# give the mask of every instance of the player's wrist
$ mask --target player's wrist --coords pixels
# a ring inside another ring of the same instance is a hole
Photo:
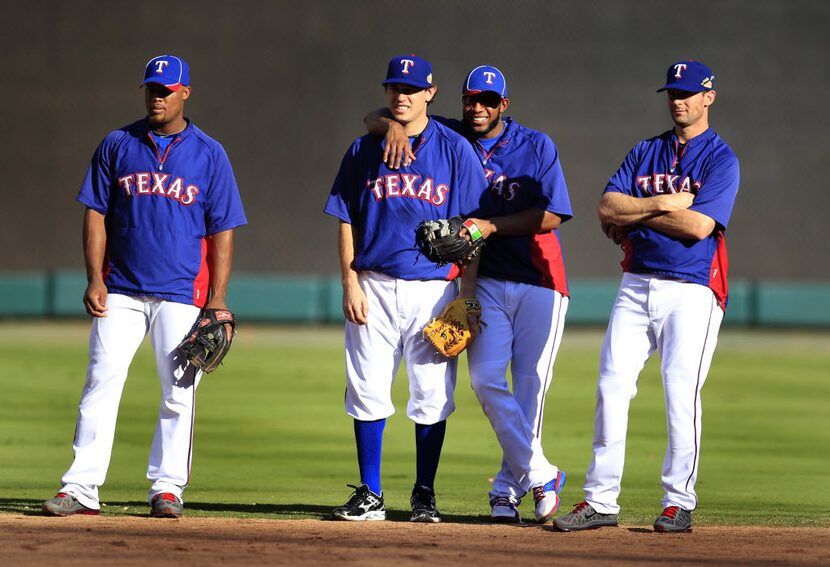
[[[486,237],[482,229],[479,225],[480,221],[477,219],[468,218],[470,219],[465,220],[462,224],[466,229],[471,241],[475,242]]]

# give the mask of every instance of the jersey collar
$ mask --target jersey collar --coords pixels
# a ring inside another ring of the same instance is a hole
[[[716,134],[714,130],[710,127],[700,134],[687,141],[685,145],[688,147],[693,147],[701,143],[704,143],[712,139]],[[673,128],[667,132],[669,141],[673,144],[679,144],[679,140]]]
[[[151,131],[149,121],[146,117],[138,122],[137,121],[137,126],[140,130],[138,133],[140,137],[149,140],[149,135]],[[185,117],[187,125],[185,129],[176,134],[177,138],[184,138],[190,135],[194,128],[193,122],[189,118]]]

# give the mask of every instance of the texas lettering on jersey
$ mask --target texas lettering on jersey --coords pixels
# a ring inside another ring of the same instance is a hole
[[[126,197],[149,195],[164,196],[178,201],[183,205],[188,206],[194,203],[200,191],[199,187],[194,184],[187,184],[181,176],[173,178],[170,174],[155,172],[139,172],[116,178],[117,182]]]
[[[669,173],[653,173],[650,175],[636,176],[636,184],[646,193],[655,195],[669,193],[689,192],[696,194],[703,184],[699,181],[694,181],[688,176],[681,176]]]
[[[366,186],[373,194],[376,201],[396,197],[406,197],[418,199],[439,206],[445,203],[450,189],[446,184],[436,184],[432,178],[422,179],[419,174],[389,174],[366,181]]]
[[[521,185],[516,180],[508,180],[508,176],[502,173],[497,174],[495,170],[484,168],[485,176],[489,183],[489,188],[492,193],[501,198],[507,201],[511,201],[515,199],[521,189]]]

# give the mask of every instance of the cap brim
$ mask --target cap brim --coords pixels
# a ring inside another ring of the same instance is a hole
[[[464,95],[476,95],[480,94],[484,92],[491,92],[503,98],[506,98],[506,95],[502,95],[501,92],[489,89],[485,90],[470,89],[468,90],[463,90],[462,93]]]
[[[662,92],[671,89],[679,90],[687,92],[691,92],[696,93],[711,90],[701,86],[691,88],[687,85],[672,84],[668,84],[655,91],[658,92]]]
[[[152,79],[149,79],[142,82],[141,86],[151,83],[158,84],[163,86],[169,90],[176,91],[186,85],[180,83],[170,84],[166,84],[160,81]]]
[[[412,79],[398,78],[388,79],[382,82],[382,85],[397,84],[404,84],[417,87],[424,89],[430,88],[434,85],[426,83]]]

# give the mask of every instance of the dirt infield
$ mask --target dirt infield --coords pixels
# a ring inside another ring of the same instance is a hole
[[[0,514],[0,556],[4,565],[97,565],[101,564],[144,565],[155,562],[199,566],[255,564],[266,565],[472,565],[511,565],[534,564],[567,565],[590,564],[628,566],[661,563],[696,565],[830,565],[830,528],[696,527],[692,534],[658,535],[643,527],[607,528],[588,532],[564,534],[552,531],[549,526],[524,525],[514,526],[473,525],[453,523],[426,525],[392,521],[358,524],[312,520],[273,520],[198,518],[159,520],[142,517],[86,517],[52,518]]]

